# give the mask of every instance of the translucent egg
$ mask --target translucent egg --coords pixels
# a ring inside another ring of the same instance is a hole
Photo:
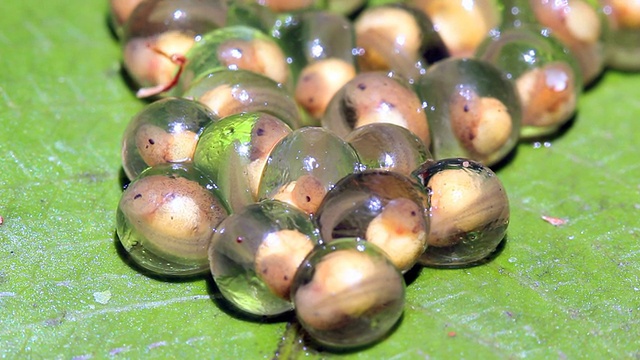
[[[292,67],[296,81],[294,91],[296,100],[313,118],[318,119],[323,115],[327,105],[333,96],[344,84],[355,76],[356,70],[353,49],[355,44],[352,26],[349,20],[341,15],[326,11],[305,11],[287,15],[285,19],[276,22],[272,32],[282,46]]]
[[[500,11],[496,2],[492,0],[413,0],[408,3],[424,12],[432,22],[435,30],[438,32],[452,57],[471,57],[478,46],[500,23]]]
[[[605,40],[606,58],[606,64],[612,68],[629,71],[636,71],[640,70],[640,2],[636,1],[620,0],[601,0],[603,11],[607,17],[608,22],[611,30],[606,36]]]
[[[423,12],[405,4],[389,4],[383,6],[369,7],[359,14],[354,23],[358,49],[357,57],[360,70],[364,72],[375,71],[392,71],[412,82],[424,73],[428,63],[434,63],[448,56],[448,51],[438,33],[434,30],[433,25]]]
[[[509,28],[502,31],[496,36],[485,41],[478,49],[476,57],[491,63],[506,73],[508,77],[514,81],[520,98],[523,110],[521,134],[524,137],[538,136],[553,133],[573,116],[576,110],[578,97],[582,89],[581,74],[579,65],[571,53],[557,40],[553,37],[543,35],[538,27],[527,27],[523,26],[518,28]]]
[[[403,277],[382,252],[373,244],[353,239],[341,239],[314,249],[299,267],[293,282],[291,296],[295,306],[296,315],[302,326],[317,342],[333,348],[351,348],[367,345],[379,340],[389,333],[402,314],[405,298],[405,283]]]
[[[184,68],[174,91],[177,95],[189,88],[192,83],[217,71],[225,69],[232,70],[246,70],[265,76],[280,84],[288,84],[291,80],[290,70],[284,54],[278,44],[270,37],[256,29],[239,25],[220,28],[204,34],[199,42],[186,53],[186,60]]]
[[[132,118],[124,133],[121,154],[124,171],[129,179],[133,179],[148,167],[166,163],[191,162],[199,136],[205,126],[217,119],[206,106],[194,101],[178,98],[166,98],[152,103],[148,105]]]
[[[260,183],[258,196],[260,199],[269,198],[280,200],[296,206],[309,214],[313,214],[325,195],[334,185],[341,178],[359,169],[360,165],[358,157],[354,149],[347,143],[328,130],[318,127],[306,127],[294,131],[281,140],[273,149],[265,167]]]
[[[323,127],[328,128],[343,139],[354,129],[372,123],[391,123],[407,128],[422,140],[427,146],[430,142],[430,131],[425,112],[422,107],[422,102],[411,86],[400,77],[381,72],[360,73],[345,85],[333,97],[321,121]]]
[[[406,128],[390,123],[373,123],[355,129],[344,139],[357,151],[361,164],[367,169],[381,169],[396,172],[406,176],[410,176],[412,172],[428,159],[430,159],[431,155],[427,147],[418,137]]]
[[[429,210],[430,228],[427,240],[428,248],[419,260],[422,265],[440,267],[457,267],[473,264],[489,256],[505,237],[510,215],[508,198],[505,190],[499,179],[489,168],[469,159],[456,158],[443,160],[436,162],[428,162],[413,174],[419,179],[429,195],[430,205]]]
[[[221,0],[200,1],[196,0],[147,0],[138,5],[130,16],[124,26],[122,39],[124,56],[123,60],[125,68],[136,84],[145,88],[171,84],[180,65],[176,61],[176,57],[182,57],[205,32],[224,26],[225,22],[226,6],[225,2]]]
[[[366,170],[360,173],[350,174],[338,182],[328,193],[320,205],[316,214],[316,219],[323,241],[327,243],[346,237],[358,237],[374,244],[384,251],[394,265],[403,272],[408,271],[425,251],[429,224],[427,216],[428,200],[426,195],[419,186],[407,177],[393,172],[376,170]]]
[[[596,5],[596,1],[586,0],[569,0],[559,1],[537,0],[509,0],[507,8],[513,11],[505,12],[506,26],[538,25],[548,29],[547,32],[558,39],[569,49],[576,58],[579,63],[584,86],[590,84],[603,70],[605,58],[604,40],[608,31],[604,15],[600,13]]]
[[[205,173],[218,185],[221,196],[227,201],[234,213],[245,206],[257,201],[258,184],[268,157],[276,143],[292,131],[283,121],[271,115],[264,113],[241,113],[226,117],[215,123],[210,124],[203,132],[196,148],[194,158],[194,164]]]
[[[466,157],[479,161],[487,165],[494,164],[505,157],[516,146],[521,124],[521,105],[514,84],[498,69],[490,63],[480,60],[455,58],[442,61],[432,66],[417,84],[417,91],[422,100],[432,134],[432,151],[435,158]]]
[[[294,307],[289,298],[291,286],[296,270],[306,256],[318,242],[315,228],[306,214],[287,204],[273,200],[265,200],[259,203],[251,204],[226,218],[217,228],[209,249],[210,268],[214,279],[222,295],[235,306],[245,312],[256,315],[276,315],[290,310]]]
[[[240,70],[235,71],[229,70],[220,70],[194,82],[181,96],[194,99],[206,105],[217,116],[221,118],[231,115],[246,112],[263,112],[271,114],[285,122],[293,129],[299,128],[303,123],[298,106],[295,101],[285,89],[269,78],[248,71]]]
[[[117,232],[118,238],[132,260],[143,269],[159,275],[182,276],[204,273],[208,271],[207,249],[216,226],[228,215],[227,205],[219,197],[214,183],[190,164],[163,164],[146,170],[130,184],[122,194],[117,211]]]

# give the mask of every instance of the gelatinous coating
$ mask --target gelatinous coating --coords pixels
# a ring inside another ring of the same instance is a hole
[[[411,81],[415,80],[425,71],[427,63],[436,62],[448,56],[445,46],[437,32],[433,31],[433,26],[428,18],[421,12],[412,7],[401,4],[388,5],[368,8],[358,15],[355,21],[356,40],[359,50],[357,59],[360,71],[372,71],[391,70]]]
[[[306,127],[294,131],[282,139],[273,149],[263,173],[259,188],[259,199],[274,198],[290,203],[310,214],[314,213],[324,194],[332,188],[335,183],[343,177],[357,170],[360,166],[358,157],[354,149],[347,143],[326,129],[318,127]]]
[[[344,237],[358,237],[374,243],[384,251],[395,266],[403,272],[409,270],[425,250],[429,224],[427,216],[428,200],[424,192],[408,178],[397,173],[378,170],[365,170],[364,172],[348,175],[337,183],[325,197],[316,214],[316,219],[323,241],[328,243]]]
[[[121,36],[122,26],[126,22],[137,5],[144,0],[109,0],[110,8],[110,20],[116,35]]]
[[[197,170],[188,164],[179,164],[169,165],[165,164],[148,169],[132,182],[123,193],[117,210],[117,233],[120,241],[135,263],[145,269],[160,275],[183,276],[206,272],[208,268],[207,249],[215,228],[228,214],[226,204],[218,198],[214,184]]]
[[[580,0],[557,1],[537,0],[529,0],[533,13],[540,24],[551,29],[553,36],[557,37],[563,44],[569,48],[580,64],[584,84],[588,85],[602,72],[604,65],[604,46],[603,39],[606,33],[605,19],[598,12],[597,8],[586,1]]]
[[[188,162],[192,160],[196,145],[203,128],[217,119],[209,109],[197,102],[179,98],[166,98],[152,103],[148,105],[132,118],[124,133],[121,152],[123,168],[128,178],[132,180],[148,167],[166,163]]]
[[[429,127],[432,132],[432,152],[436,159],[460,156],[474,159],[488,165],[494,164],[506,156],[516,145],[520,131],[522,111],[519,98],[514,85],[502,72],[488,62],[472,59],[448,59],[433,65],[417,84],[417,90],[421,99],[429,121]]]
[[[521,136],[525,137],[545,135],[554,132],[571,118],[576,109],[578,96],[582,89],[580,68],[576,60],[558,40],[551,36],[544,36],[539,27],[523,26],[515,28],[509,28],[501,31],[499,35],[486,40],[479,48],[476,55],[479,59],[490,62],[505,72],[509,78],[514,80],[522,105],[523,110]]]
[[[392,123],[409,129],[426,144],[430,143],[429,126],[419,98],[410,86],[400,78],[379,72],[359,74],[345,85],[332,99],[322,119],[322,125],[344,139],[353,129],[372,123]]]
[[[194,99],[204,104],[212,110],[215,115],[221,118],[231,115],[246,112],[265,112],[278,118],[294,129],[298,128],[303,124],[298,107],[295,101],[288,92],[271,79],[248,71],[240,70],[235,71],[227,70],[219,70],[193,83],[181,96]]]
[[[406,128],[390,123],[375,123],[362,126],[354,130],[344,139],[352,145],[357,152],[363,166],[368,169],[380,169],[394,171],[406,176],[410,176],[413,171],[431,157],[427,143],[426,145],[414,134]]]
[[[500,12],[494,1],[488,0],[412,0],[411,4],[425,13],[431,20],[435,29],[443,40],[451,55],[455,57],[471,57],[478,46],[489,34],[491,30],[500,24]]]
[[[225,69],[232,70],[246,70],[265,76],[280,84],[288,84],[291,80],[290,71],[283,52],[274,40],[256,29],[238,25],[216,29],[203,35],[200,41],[186,53],[186,64],[174,91],[177,95],[189,88],[192,83],[217,71]]]
[[[314,4],[316,0],[255,0],[260,4],[268,7],[272,10],[278,12],[286,12],[291,11],[302,10],[308,8]]]
[[[174,30],[161,33],[157,35],[145,38],[134,38],[127,41],[123,51],[123,61],[129,75],[133,78],[136,83],[142,87],[151,87],[172,82],[179,65],[172,58],[172,56],[185,53],[192,47],[195,42],[194,37],[190,34],[186,34],[180,31]]]
[[[335,58],[328,58],[311,63],[303,68],[298,79],[295,91],[295,99],[312,117],[318,119],[322,117],[331,99],[345,84],[356,76],[356,71],[354,66],[349,62]]]
[[[297,317],[304,328],[315,340],[330,347],[343,348],[363,346],[381,339],[386,335],[401,316],[404,303],[405,285],[403,277],[375,245],[353,239],[342,239],[315,249],[303,262],[295,276],[291,294],[294,302]]]
[[[266,113],[257,113],[253,112],[231,115],[209,125],[203,132],[194,153],[194,164],[205,173],[218,185],[221,195],[229,204],[233,212],[238,211],[257,200],[259,182],[268,157],[275,145],[284,137],[292,131],[284,122]]]
[[[605,46],[607,55],[606,62],[608,66],[618,69],[630,71],[636,71],[640,69],[640,1],[616,0],[601,0],[603,11],[607,16],[610,30],[605,39]]]
[[[429,195],[430,203],[429,213],[430,217],[430,230],[427,238],[428,248],[419,260],[422,265],[452,267],[472,264],[486,257],[494,251],[505,235],[509,220],[509,205],[507,195],[503,186],[498,178],[489,168],[469,159],[456,158],[427,163],[413,173],[422,183]]]
[[[185,54],[199,37],[207,31],[224,26],[226,10],[226,2],[219,0],[202,1],[196,0],[147,0],[140,3],[131,14],[124,27],[122,39],[124,56],[123,60],[125,68],[135,82],[142,87],[152,87],[171,83],[179,66],[171,58],[175,55],[181,56]]]
[[[301,12],[290,13],[279,17],[269,30],[270,34],[275,37],[287,56],[287,61],[291,66],[296,82],[303,68],[318,60],[331,59],[337,59],[355,67],[353,55],[353,50],[355,42],[351,21],[344,16],[328,11],[310,10]]]
[[[491,97],[482,97],[477,94],[474,89],[463,85],[457,91],[453,93],[449,104],[451,127],[454,133],[463,146],[476,158],[485,158],[500,150],[509,139],[512,132],[512,119],[506,106],[498,99]]]
[[[235,306],[244,311],[256,315],[274,315],[291,310],[293,306],[289,299],[291,286],[297,269],[307,255],[318,242],[315,228],[306,214],[282,202],[271,200],[266,200],[248,206],[226,218],[218,227],[209,247],[209,256],[211,272],[223,296]]]

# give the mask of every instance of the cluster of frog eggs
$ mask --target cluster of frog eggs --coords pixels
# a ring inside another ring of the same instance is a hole
[[[125,66],[143,96],[162,94],[165,98],[151,103],[132,119],[125,133],[122,151],[124,169],[131,182],[121,196],[117,214],[117,235],[133,261],[146,270],[162,275],[187,276],[210,271],[223,296],[242,311],[258,315],[273,315],[294,310],[301,324],[315,340],[331,347],[360,346],[378,340],[396,323],[403,310],[405,286],[402,274],[417,264],[434,267],[469,265],[489,256],[504,237],[509,219],[508,199],[501,183],[488,167],[504,158],[522,137],[552,134],[573,115],[582,86],[597,77],[605,63],[628,69],[638,68],[638,36],[640,5],[631,1],[607,1],[600,9],[583,0],[559,2],[523,0],[499,6],[491,1],[431,0],[364,8],[352,21],[342,15],[362,7],[362,1],[323,1],[324,10],[310,1],[255,1],[137,0],[111,0],[114,28],[122,40]]]

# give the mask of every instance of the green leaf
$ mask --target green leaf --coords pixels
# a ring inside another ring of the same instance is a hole
[[[401,323],[387,339],[368,348],[336,355],[299,344],[298,334],[283,321],[263,322],[245,319],[225,307],[210,279],[170,282],[146,277],[123,261],[115,241],[115,210],[121,191],[120,140],[128,120],[144,105],[133,96],[120,72],[120,49],[107,27],[107,1],[5,1],[0,28],[0,129],[0,214],[5,221],[0,226],[0,357],[17,358],[179,358],[272,358],[279,352],[293,356],[361,358],[632,358],[640,356],[640,168],[637,153],[640,125],[640,74],[609,72],[583,96],[576,120],[566,132],[544,144],[521,143],[513,159],[498,171],[511,199],[512,219],[504,249],[490,262],[477,267],[454,270],[423,269],[409,286],[406,309]],[[541,219],[542,214],[568,220],[565,225],[555,227]]]

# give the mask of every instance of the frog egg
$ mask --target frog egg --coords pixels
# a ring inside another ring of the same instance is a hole
[[[124,133],[121,152],[123,168],[127,176],[131,180],[138,176],[142,171],[149,167],[165,163],[191,162],[199,136],[205,126],[217,119],[206,106],[194,101],[178,98],[165,98],[152,103],[146,106],[131,119]]]
[[[390,123],[373,123],[355,129],[344,139],[357,151],[361,164],[368,169],[381,169],[396,172],[409,177],[414,170],[431,157],[428,147],[414,134],[406,128]]]
[[[323,127],[330,129],[343,139],[354,129],[372,123],[392,123],[409,129],[427,145],[430,141],[429,126],[420,99],[408,83],[399,77],[380,72],[361,73],[342,87],[331,100],[321,121]]]
[[[521,105],[514,84],[498,69],[488,62],[472,59],[448,59],[433,65],[417,84],[417,91],[424,104],[432,136],[432,153],[436,159],[455,157],[468,157],[488,165],[492,165],[504,158],[516,145],[520,131],[521,119]]]
[[[322,2],[324,3],[324,8],[332,12],[341,14],[346,15],[350,15],[354,13],[361,8],[366,4],[366,0],[326,0]]]
[[[122,195],[117,209],[117,236],[132,260],[140,267],[157,275],[184,276],[204,273],[208,271],[207,249],[216,226],[228,215],[227,206],[219,197],[214,183],[189,164],[165,164],[147,169],[131,182]]]
[[[506,73],[507,77],[515,81],[516,89],[519,95],[523,109],[521,133],[521,137],[526,137],[546,135],[554,132],[571,118],[575,112],[577,105],[577,100],[582,88],[580,68],[576,60],[566,48],[553,37],[542,35],[538,27],[522,27],[505,29],[498,35],[485,41],[479,48],[476,54],[477,58],[491,63]]]
[[[352,25],[348,19],[341,15],[325,11],[314,10],[295,13],[286,16],[286,20],[280,20],[276,22],[271,32],[281,45],[287,56],[287,60],[291,66],[295,80],[294,94],[297,101],[314,119],[319,119],[324,112],[327,105],[331,98],[344,84],[355,76],[356,72],[353,50],[355,44]]]
[[[313,0],[254,0],[259,4],[267,7],[273,11],[278,12],[287,12],[303,10],[311,7],[317,1]]]
[[[640,70],[640,2],[636,1],[618,0],[602,0],[603,11],[607,18],[611,31],[607,34],[605,39],[606,59],[606,64],[610,67],[621,70],[630,71],[636,71]]]
[[[284,122],[273,116],[265,113],[252,112],[231,115],[207,126],[201,136],[194,153],[194,164],[205,173],[218,185],[220,194],[228,203],[233,212],[239,211],[245,206],[257,201],[258,184],[268,157],[276,143],[292,131]]]
[[[426,213],[428,206],[427,198],[418,185],[405,176],[393,172],[377,170],[366,170],[362,172],[348,175],[342,179],[328,192],[317,211],[316,220],[323,242],[330,243],[340,238],[355,237],[367,240],[380,248],[400,271],[405,272],[413,266],[425,250],[429,223]]]
[[[118,37],[122,37],[122,27],[136,7],[144,0],[109,0],[110,18],[110,23],[115,33]]]
[[[352,348],[370,344],[383,338],[397,322],[402,314],[405,298],[405,284],[402,276],[395,267],[375,245],[351,238],[338,240],[315,248],[302,263],[295,275],[291,291],[297,317],[302,326],[314,340],[331,348]]]
[[[274,40],[256,29],[245,26],[228,26],[223,28],[216,29],[203,35],[200,41],[187,52],[185,66],[174,91],[176,94],[185,90],[195,81],[221,69],[251,71],[265,76],[280,84],[287,84],[291,81],[290,71],[283,52]]]
[[[276,20],[270,30],[271,35],[278,41],[287,57],[287,61],[291,66],[295,78],[298,79],[303,68],[317,61],[327,59],[336,59],[355,67],[355,62],[353,54],[353,49],[355,45],[355,39],[351,22],[344,16],[327,11],[315,10],[291,13]]]
[[[294,131],[282,139],[272,150],[263,172],[259,187],[258,196],[261,199],[267,198],[276,199],[293,205],[309,214],[314,213],[324,196],[340,178],[357,170],[360,166],[358,157],[354,149],[347,143],[328,130],[318,127],[306,127]]]
[[[235,306],[245,312],[256,315],[275,315],[291,310],[293,306],[289,298],[291,287],[296,270],[303,260],[318,242],[315,228],[307,215],[291,206],[275,200],[266,200],[259,203],[251,204],[226,218],[218,227],[209,247],[209,258],[212,275],[222,295]]]
[[[356,71],[354,66],[350,63],[340,59],[334,58],[330,58],[316,61],[304,67],[297,82],[295,93],[295,99],[313,118],[320,119],[324,114],[329,103],[334,95],[350,80],[356,76]]]
[[[294,129],[302,126],[302,119],[297,104],[287,91],[271,79],[258,74],[242,70],[220,70],[206,76],[191,84],[181,96],[199,101],[211,109],[214,114],[221,118],[245,112],[264,112],[272,115],[283,121],[289,126]]]
[[[126,70],[136,84],[144,88],[164,87],[172,83],[180,65],[179,59],[189,50],[202,34],[210,30],[224,26],[226,9],[225,3],[220,0],[209,1],[185,0],[147,0],[138,5],[130,16],[124,26],[122,39],[123,47],[123,62]]]
[[[428,247],[419,260],[422,265],[440,267],[457,267],[472,264],[485,258],[493,252],[505,236],[509,221],[509,208],[508,197],[502,184],[498,178],[489,168],[469,159],[454,158],[433,162],[428,162],[414,172],[414,176],[419,179],[429,195],[430,205],[429,209],[430,227],[427,239]]]
[[[536,0],[529,0],[530,9],[521,9],[531,11],[539,24],[550,29],[553,36],[557,37],[563,44],[569,48],[578,61],[580,67],[584,86],[590,84],[603,70],[605,57],[604,40],[607,30],[604,16],[588,1],[578,0],[558,1]]]
[[[359,14],[354,23],[358,48],[358,63],[360,70],[365,72],[391,70],[412,82],[425,72],[427,63],[432,63],[447,57],[448,53],[438,33],[434,31],[430,20],[419,10],[404,4],[392,4],[376,7],[369,7]]]
[[[496,3],[491,0],[477,0],[473,1],[461,0],[413,0],[409,3],[424,12],[432,22],[434,30],[439,34],[451,55],[455,57],[469,57],[473,55],[477,47],[500,23],[500,12]]]

